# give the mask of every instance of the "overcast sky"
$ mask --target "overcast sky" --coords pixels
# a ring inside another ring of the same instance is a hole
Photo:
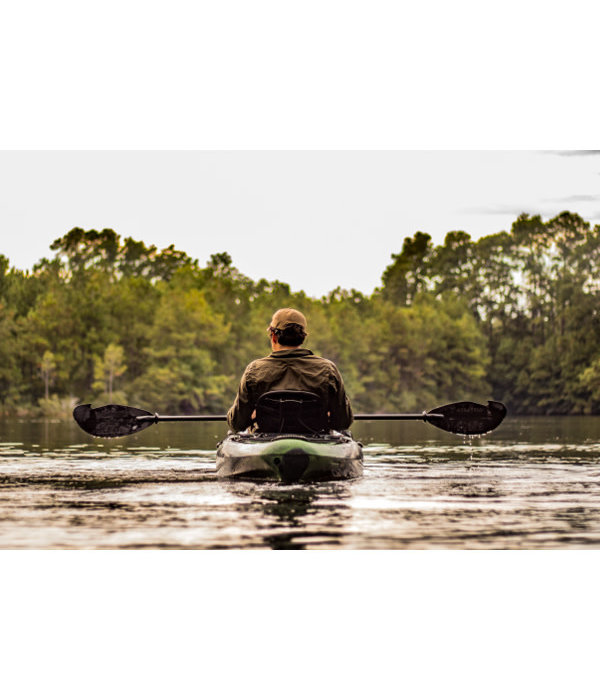
[[[427,232],[439,243],[450,230],[465,230],[475,238],[508,229],[518,214],[525,212],[549,218],[568,208],[594,224],[600,223],[600,151],[529,151],[70,151],[4,151],[0,153],[0,251],[19,269],[29,268],[43,256],[51,256],[50,242],[76,226],[88,229],[113,228],[117,233],[163,247],[173,244],[204,264],[212,253],[227,251],[238,269],[252,278],[278,279],[318,297],[339,286],[369,293],[380,283],[381,275],[405,237],[419,230]]]

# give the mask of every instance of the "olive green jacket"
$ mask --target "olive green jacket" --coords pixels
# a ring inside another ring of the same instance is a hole
[[[342,378],[336,366],[332,361],[316,356],[309,349],[296,348],[273,352],[268,356],[251,362],[243,374],[235,401],[227,415],[228,425],[235,431],[244,430],[252,424],[251,416],[256,407],[257,400],[265,392],[278,390],[300,390],[313,392],[319,396],[330,415],[330,427],[337,430],[346,429],[351,425],[353,418],[350,402],[345,392]]]

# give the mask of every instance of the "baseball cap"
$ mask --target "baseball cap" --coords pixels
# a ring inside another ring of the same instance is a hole
[[[283,308],[276,311],[272,318],[270,325],[270,328],[281,330],[285,329],[289,324],[298,324],[306,334],[307,331],[307,322],[305,316],[300,312],[291,308]]]

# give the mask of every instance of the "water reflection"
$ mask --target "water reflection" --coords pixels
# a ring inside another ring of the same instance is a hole
[[[305,549],[309,546],[337,546],[348,522],[352,517],[350,504],[344,502],[351,498],[351,491],[345,483],[286,485],[258,484],[237,482],[226,482],[225,487],[235,499],[246,503],[244,510],[246,515],[255,518],[258,525],[254,546],[266,546],[273,549]]]

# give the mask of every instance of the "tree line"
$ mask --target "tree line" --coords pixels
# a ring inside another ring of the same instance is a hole
[[[439,246],[423,231],[406,238],[383,273],[381,286],[370,295],[338,288],[319,299],[292,292],[284,281],[252,280],[239,272],[226,252],[212,255],[204,266],[173,246],[160,250],[107,229],[99,231],[75,228],[52,243],[53,258],[43,258],[29,271],[17,270],[0,254],[0,404],[3,414],[67,417],[76,401],[126,403],[164,412],[223,412],[231,404],[243,369],[250,360],[269,353],[266,327],[274,309],[290,305],[303,311],[309,319],[308,348],[337,362],[357,412],[415,411],[462,399],[504,401],[513,413],[548,414],[600,412],[600,230],[573,213],[564,212],[549,221],[523,213],[509,230],[474,240],[465,231],[450,231]]]

